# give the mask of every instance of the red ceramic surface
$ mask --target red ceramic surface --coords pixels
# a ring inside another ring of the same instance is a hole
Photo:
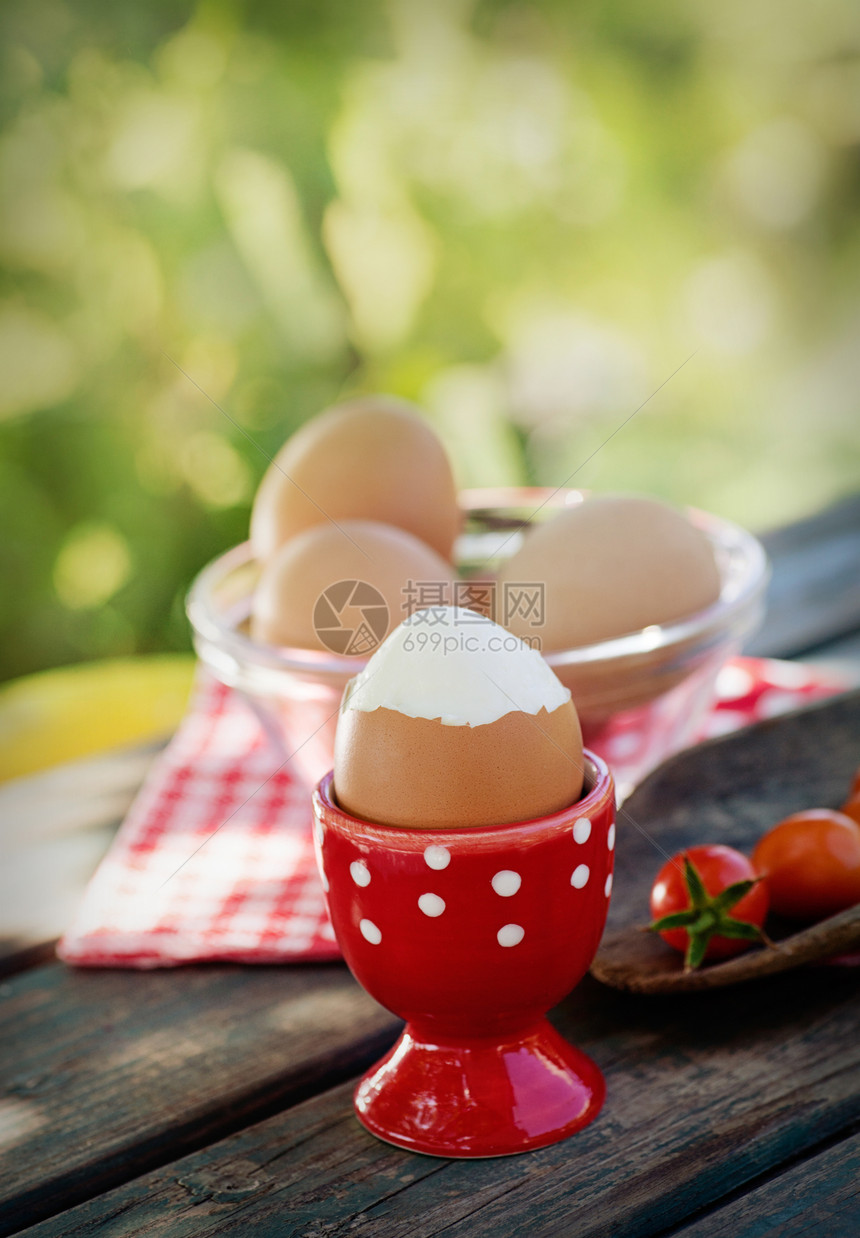
[[[611,888],[615,834],[614,784],[604,762],[586,753],[588,794],[564,811],[532,821],[464,830],[418,831],[379,826],[343,813],[333,800],[331,773],[322,780],[314,795],[316,854],[338,943],[355,977],[375,999],[408,1023],[392,1050],[360,1081],[355,1100],[358,1117],[372,1133],[404,1148],[441,1156],[477,1157],[510,1154],[556,1142],[591,1122],[601,1107],[605,1088],[598,1067],[555,1032],[543,1016],[583,977],[595,954],[605,922]]]

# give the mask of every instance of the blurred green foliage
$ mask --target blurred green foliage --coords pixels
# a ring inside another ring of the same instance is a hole
[[[800,515],[858,484],[860,72],[856,5],[849,0],[761,0],[618,2],[419,0],[259,3],[8,0],[0,10],[0,260],[0,564],[3,582],[0,675],[97,657],[189,646],[182,599],[191,576],[212,556],[245,536],[250,499],[267,459],[291,430],[330,401],[357,390],[385,389],[421,401],[451,448],[462,484],[563,483],[650,491],[762,526]],[[692,352],[696,355],[598,452],[597,448]]]

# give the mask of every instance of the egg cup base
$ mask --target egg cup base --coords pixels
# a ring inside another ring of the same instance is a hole
[[[585,1127],[597,1117],[605,1098],[605,1081],[595,1062],[563,1038],[544,1017],[521,1035],[448,1044],[408,1023],[390,1052],[363,1077],[355,1093],[355,1110],[359,1121],[369,1132],[388,1143],[413,1152],[448,1158],[485,1158],[514,1155],[557,1143]]]

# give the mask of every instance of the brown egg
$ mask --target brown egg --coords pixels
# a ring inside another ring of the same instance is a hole
[[[352,815],[381,824],[424,829],[461,828],[526,820],[561,810],[579,798],[582,785],[581,740],[575,710],[570,700],[550,714],[545,709],[534,715],[513,711],[490,723],[477,726],[446,726],[438,719],[414,718],[383,707],[372,712],[348,711],[339,723],[335,750],[336,792],[339,804]],[[570,754],[580,753],[578,766]]]
[[[342,520],[336,526],[327,522],[304,531],[281,547],[264,567],[252,603],[251,634],[254,639],[276,645],[318,649],[363,656],[372,652],[385,635],[421,603],[430,600],[428,590],[441,602],[449,603],[453,572],[450,564],[419,539],[395,527],[364,520]]]
[[[520,636],[539,636],[544,652],[585,645],[689,616],[718,601],[721,581],[710,541],[679,510],[653,498],[618,495],[594,497],[567,509],[527,533],[520,549],[503,564],[497,576],[500,591],[518,584],[544,584],[544,620],[540,626],[531,626],[531,617],[515,613],[506,626]]]
[[[334,407],[308,422],[289,439],[268,469],[257,492],[251,519],[251,539],[255,557],[265,561],[285,542],[303,530],[331,519],[362,518],[397,526],[419,538],[448,559],[461,523],[455,485],[448,458],[436,434],[409,403],[389,397],[372,396],[353,400]]]
[[[420,611],[395,630],[346,690],[337,727],[334,762],[335,796],[345,811],[380,824],[418,829],[462,828],[526,820],[562,810],[580,797],[583,780],[582,744],[577,714],[570,697],[538,653],[484,617],[453,608],[426,621]]]

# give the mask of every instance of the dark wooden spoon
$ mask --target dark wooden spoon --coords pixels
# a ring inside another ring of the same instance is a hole
[[[860,950],[860,906],[856,906],[780,940],[775,948],[757,947],[726,961],[706,964],[697,970],[684,972],[682,955],[668,946],[656,934],[638,929],[623,929],[605,936],[591,969],[592,975],[601,982],[619,988],[642,993],[667,993],[699,991],[743,982]]]
[[[739,983],[860,950],[860,907],[852,908],[810,927],[783,937],[775,950],[759,946],[726,962],[709,964],[685,975],[682,956],[666,945],[656,934],[640,931],[649,918],[649,892],[654,877],[666,858],[696,843],[724,843],[749,854],[760,837],[785,816],[805,808],[841,804],[860,761],[860,692],[854,691],[696,746],[670,759],[643,782],[618,811],[615,882],[606,933],[590,970],[595,977],[608,985],[642,993],[666,993],[703,990]]]

